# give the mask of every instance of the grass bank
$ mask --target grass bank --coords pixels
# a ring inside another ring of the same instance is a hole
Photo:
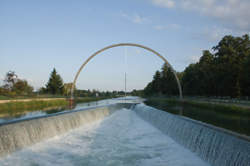
[[[65,98],[65,96],[59,95],[58,95],[43,94],[39,95],[29,95],[19,96],[15,96],[9,97],[11,96],[0,95],[0,100],[11,100],[26,99],[34,99],[49,98]]]
[[[5,102],[1,103],[0,101],[0,117],[9,117],[26,113],[38,110],[44,110],[44,111],[64,109],[68,107],[69,105],[69,103],[66,98],[28,98],[24,99],[20,99],[4,100],[0,100]],[[79,103],[84,103],[96,101],[100,100],[107,99],[107,97],[86,97],[82,98],[77,98],[76,100],[76,104]]]
[[[38,110],[48,110],[56,108],[63,108],[67,106],[69,101],[60,99],[61,100],[32,100],[24,102],[17,102],[19,101],[4,103],[0,104],[0,116],[2,117],[6,115],[10,115],[19,114],[29,111]]]
[[[176,98],[159,98],[156,97],[152,98],[148,98],[146,102],[147,104],[151,105],[158,104],[156,105],[163,104],[167,104],[170,106],[180,105],[185,106],[192,106],[197,108],[206,109],[210,109],[216,112],[221,112],[229,114],[236,114],[238,113],[242,115],[246,115],[250,116],[250,107],[243,106],[231,104],[219,103],[210,102],[202,101],[197,100],[197,101],[185,99],[182,101]]]
[[[181,102],[179,99],[171,98],[157,98],[148,98],[145,104],[167,112],[184,116],[193,119],[200,121],[220,127],[246,135],[250,136],[250,107],[241,106],[239,105],[220,103],[215,103],[207,101],[193,100],[186,99]]]

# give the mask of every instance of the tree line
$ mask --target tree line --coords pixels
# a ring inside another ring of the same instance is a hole
[[[50,76],[48,81],[45,86],[39,89],[38,91],[34,92],[34,89],[26,80],[18,78],[18,75],[13,71],[11,71],[7,72],[4,81],[4,85],[0,87],[0,95],[5,96],[11,97],[22,96],[46,95],[69,96],[71,91],[72,83],[63,83],[63,79],[62,78],[58,73],[55,68],[54,68],[50,74]],[[113,97],[120,96],[124,95],[124,91],[106,91],[104,92],[96,90],[86,90],[74,89],[75,93],[74,94],[75,96],[84,97]]]
[[[249,35],[246,34],[241,37],[236,37],[229,35],[222,38],[217,45],[212,48],[212,53],[208,50],[204,50],[203,54],[197,63],[190,64],[183,72],[177,73],[182,85],[184,95],[193,96],[225,96],[235,98],[239,97],[250,96],[250,44]],[[156,71],[152,81],[145,87],[143,91],[144,95],[178,95],[177,84],[173,74],[167,66],[163,65],[161,71]]]
[[[31,85],[30,86],[26,80],[18,78],[17,74],[13,71],[9,71],[8,73],[7,71],[4,81],[4,85],[0,87],[0,95],[14,96],[19,95],[28,95],[32,93],[33,91],[33,87]]]

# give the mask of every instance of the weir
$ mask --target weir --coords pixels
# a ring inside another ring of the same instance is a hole
[[[53,137],[67,132],[73,129],[89,123],[98,120],[100,120],[109,115],[113,113],[115,110],[130,106],[130,104],[124,104],[120,103],[118,104],[114,104],[106,106],[92,108],[90,109],[85,109],[67,112],[50,115],[43,116],[41,117],[33,118],[26,120],[21,120],[13,122],[2,124],[0,126],[0,156],[6,155],[36,143]]]
[[[0,125],[0,155],[2,158],[6,155],[34,144],[51,138],[55,136],[60,135],[78,127],[83,126],[91,122],[104,119],[105,118],[112,115],[116,110],[121,110],[122,108],[126,108],[135,113],[139,117],[152,125],[166,135],[172,138],[176,142],[200,157],[200,158],[213,166],[246,166],[250,165],[250,144],[249,137],[245,137],[232,132],[203,123],[176,115],[171,114],[142,104],[132,104],[126,103],[120,104],[114,104],[92,108],[62,113],[57,113],[57,114],[13,122]],[[181,155],[179,160],[182,160]]]
[[[133,110],[142,118],[147,121],[160,130],[171,137],[177,142],[193,152],[209,163],[214,166],[250,166],[250,141],[249,137],[240,135],[223,129],[194,120],[180,116],[171,114],[151,107],[141,104],[135,106]]]

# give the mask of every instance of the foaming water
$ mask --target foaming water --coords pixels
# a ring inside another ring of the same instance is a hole
[[[71,131],[61,136],[42,142],[30,147],[14,153],[1,160],[0,161],[0,165],[36,166],[41,165],[50,166],[54,165],[58,166],[85,165],[112,165],[117,166],[122,165],[126,165],[160,166],[164,165],[177,166],[208,166],[208,164],[203,161],[197,156],[181,146],[169,137],[143,120],[138,117],[134,111],[123,109],[115,112],[103,120],[96,121],[77,129]]]
[[[200,156],[200,158],[206,161],[214,166],[250,166],[250,146],[249,137],[243,136],[224,129],[218,128],[214,126],[190,119],[184,117],[178,116],[146,106],[143,104],[138,104],[133,109],[137,114],[139,116],[160,130],[164,133],[172,138],[177,142],[191,151]]]

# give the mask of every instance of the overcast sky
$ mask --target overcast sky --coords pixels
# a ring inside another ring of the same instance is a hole
[[[191,63],[197,62],[202,54],[202,50],[211,49],[225,35],[241,36],[250,32],[250,0],[128,0],[124,1],[118,0],[37,0],[0,0],[0,79],[2,80],[8,70],[14,70],[20,78],[25,79],[36,88],[45,86],[51,71],[55,67],[66,83],[72,81],[76,72],[83,62],[93,53],[99,49],[112,44],[124,42],[138,43],[154,49],[163,55],[177,71],[182,71]],[[82,72],[77,83],[77,88],[88,89],[111,90],[124,90],[124,71],[128,72],[128,89],[143,89],[150,80],[155,71],[161,68],[163,63],[159,58],[148,52],[141,49],[130,47],[122,47],[108,50],[92,60]],[[127,66],[125,60],[127,56]]]

